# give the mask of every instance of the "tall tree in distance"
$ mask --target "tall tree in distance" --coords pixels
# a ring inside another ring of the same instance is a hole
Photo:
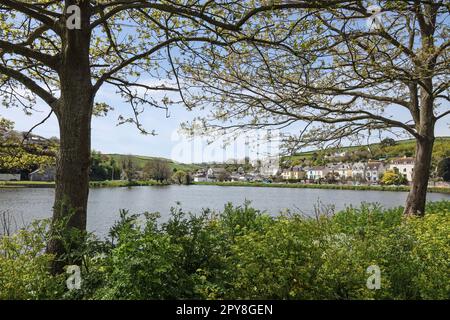
[[[169,164],[166,160],[158,159],[154,159],[152,160],[147,162],[143,168],[144,174],[147,179],[152,179],[157,181],[160,182],[168,181],[170,178],[172,174],[172,170],[170,168]]]
[[[450,114],[450,57],[449,2],[441,0],[378,1],[379,6],[371,6],[369,1],[343,1],[329,9],[315,9],[312,1],[309,9],[285,11],[283,15],[272,16],[250,26],[246,31],[251,38],[249,42],[240,42],[226,48],[208,48],[202,54],[192,53],[192,61],[183,68],[186,78],[190,78],[191,89],[199,92],[191,104],[201,107],[207,105],[216,108],[202,120],[204,127],[233,130],[253,128],[276,128],[295,127],[299,133],[291,136],[288,141],[293,150],[312,143],[332,141],[348,141],[347,139],[383,131],[403,132],[416,139],[414,176],[405,207],[405,215],[424,215],[436,124]]]

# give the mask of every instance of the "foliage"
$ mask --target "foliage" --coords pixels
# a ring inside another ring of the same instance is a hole
[[[83,257],[82,290],[64,291],[62,276],[52,278],[46,270],[51,257],[41,252],[45,246],[45,231],[42,226],[20,231],[17,235],[3,237],[0,241],[0,298],[25,299],[55,298],[74,299],[338,299],[448,299],[450,295],[449,268],[450,244],[448,236],[450,225],[450,201],[429,203],[425,217],[404,217],[402,208],[384,209],[375,204],[363,204],[359,207],[350,207],[334,214],[328,209],[318,207],[313,218],[288,212],[272,217],[251,207],[248,202],[241,206],[226,205],[222,213],[205,210],[196,216],[179,208],[172,208],[170,220],[162,224],[157,223],[160,214],[150,213],[134,215],[122,210],[119,221],[112,227],[108,238],[102,241],[91,236],[85,237],[85,242],[74,255]],[[369,290],[366,286],[368,266],[377,265],[381,271],[381,290]]]
[[[381,179],[381,183],[387,185],[403,185],[407,184],[407,180],[405,176],[402,174],[398,172],[396,172],[392,170],[387,170],[383,175]]]
[[[145,178],[155,180],[160,182],[167,181],[170,179],[172,172],[167,161],[156,159],[154,160],[146,163],[146,164],[143,169]]]
[[[154,157],[134,155],[111,154],[107,154],[107,156],[113,158],[117,163],[121,164],[128,158],[132,158],[136,166],[139,170],[143,169],[146,164],[156,159],[167,161],[171,170],[173,170],[194,171],[198,170],[200,167],[199,165],[178,163],[171,160],[170,159]]]
[[[133,158],[131,156],[127,156],[123,162],[122,163],[122,171],[124,174],[128,182],[128,183],[132,183],[133,181],[137,179],[137,170],[136,165]]]
[[[37,145],[33,146],[33,153],[22,144],[24,138],[22,138],[19,132],[14,131],[14,123],[11,121],[0,117],[0,172],[21,171],[30,172],[41,166],[55,165],[55,157],[44,153],[48,149],[56,150],[54,144],[49,140],[48,145],[44,146]]]
[[[446,158],[439,162],[437,169],[437,172],[438,176],[442,178],[444,181],[449,182],[450,182],[450,158]]]
[[[100,152],[93,151],[91,154],[90,180],[93,181],[116,180],[120,179],[121,175],[121,169],[114,159],[100,153]]]
[[[383,139],[380,143],[380,146],[383,148],[389,146],[394,146],[398,143],[393,139],[391,138],[387,138]]]
[[[172,180],[176,183],[182,185],[180,184],[188,185],[192,183],[192,177],[190,173],[188,172],[186,173],[185,171],[179,170],[172,175]]]
[[[43,221],[34,223],[26,229],[21,230],[10,236],[0,236],[0,299],[48,299],[60,297],[64,289],[61,284],[62,278],[53,278],[49,272],[49,266],[52,256],[43,253],[46,245],[45,241],[47,229],[47,222]]]

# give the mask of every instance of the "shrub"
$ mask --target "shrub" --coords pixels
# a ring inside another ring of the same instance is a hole
[[[342,299],[450,299],[449,267],[450,243],[448,232],[450,225],[450,201],[444,201],[428,204],[425,218],[403,217],[402,208],[385,209],[375,204],[364,204],[332,214],[319,212],[312,218],[288,212],[272,217],[251,207],[249,202],[237,207],[228,204],[220,214],[206,210],[197,215],[185,212],[179,207],[172,209],[170,219],[162,224],[157,224],[158,214],[133,215],[122,210],[120,220],[112,227],[108,239],[101,241],[91,236],[84,237],[85,243],[73,256],[82,258],[82,290],[68,292],[62,286],[64,279],[48,275],[48,265],[52,257],[43,253],[46,235],[42,227],[23,230],[13,236],[2,238],[0,244],[0,298],[30,299],[53,298],[76,299]],[[365,284],[369,276],[367,267],[377,265],[381,271],[381,289],[369,290]]]
[[[403,174],[390,170],[387,170],[383,175],[381,179],[381,183],[385,185],[403,185],[408,183],[406,182],[408,182],[406,178]]]
[[[0,236],[0,300],[6,299],[10,300],[15,299],[52,299],[61,297],[63,290],[60,277],[52,277],[49,272],[49,265],[53,256],[44,253],[46,233],[46,221],[34,222],[28,229],[23,229],[10,236]]]

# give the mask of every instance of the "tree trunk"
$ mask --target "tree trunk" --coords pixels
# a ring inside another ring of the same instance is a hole
[[[57,160],[55,197],[53,213],[51,238],[48,247],[48,252],[54,254],[56,258],[51,270],[55,274],[62,272],[64,266],[67,262],[78,264],[77,261],[69,261],[63,258],[64,254],[76,251],[80,239],[70,238],[71,228],[82,232],[86,230],[87,214],[87,205],[89,189],[90,143],[91,135],[90,128],[92,104],[87,97],[80,97],[78,103],[65,101],[58,116],[60,131],[60,149]]]
[[[428,184],[431,167],[432,153],[434,142],[434,137],[424,137],[416,140],[416,151],[414,168],[411,187],[406,203],[404,213],[407,215],[416,215],[423,216],[425,212],[425,208]]]
[[[416,139],[416,146],[415,161],[411,187],[407,200],[404,213],[406,215],[414,215],[423,216],[425,213],[425,208],[429,178],[431,169],[432,154],[435,138],[434,134],[435,120],[433,110],[434,100],[430,93],[433,89],[432,78],[426,78],[423,82],[429,90],[421,89],[421,93],[420,110],[418,115],[419,121],[416,125],[417,131],[419,135]]]
[[[58,119],[60,134],[60,151],[57,159],[55,199],[53,211],[51,238],[48,243],[47,252],[56,255],[51,269],[54,274],[61,273],[66,264],[79,264],[79,259],[68,259],[67,252],[72,254],[77,251],[80,239],[72,238],[73,230],[81,231],[81,236],[86,229],[87,217],[87,205],[89,189],[89,175],[91,144],[91,121],[94,97],[91,79],[89,52],[90,40],[89,20],[90,14],[89,1],[79,2],[82,14],[81,18],[82,24],[81,30],[72,30],[66,29],[63,39],[62,46],[61,63],[59,72],[61,95],[55,112]],[[67,5],[77,3],[74,1],[66,1]]]

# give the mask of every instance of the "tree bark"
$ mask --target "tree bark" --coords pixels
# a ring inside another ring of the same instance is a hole
[[[416,140],[416,151],[414,168],[411,187],[406,203],[404,213],[407,215],[416,215],[423,216],[425,212],[425,208],[428,184],[431,166],[432,153],[434,142],[434,137],[425,137]]]
[[[417,123],[416,128],[419,135],[416,139],[416,148],[414,169],[412,179],[411,189],[406,202],[404,214],[407,215],[414,215],[423,216],[425,213],[425,208],[429,178],[431,169],[432,158],[432,154],[435,138],[434,132],[435,122],[434,112],[433,114],[434,101],[433,96],[429,93],[433,91],[433,86],[431,77],[423,79],[423,82],[427,89],[421,87],[421,94],[419,116],[419,123]]]
[[[87,205],[89,189],[89,175],[91,144],[91,122],[94,98],[90,67],[89,51],[90,41],[88,1],[81,3],[83,24],[81,30],[66,30],[63,39],[63,49],[59,73],[61,94],[56,110],[60,132],[60,149],[57,159],[55,192],[51,236],[48,244],[47,251],[55,256],[51,270],[53,274],[61,273],[68,262],[79,265],[79,261],[67,259],[66,253],[72,253],[76,252],[79,240],[70,238],[73,229],[81,231],[80,236],[86,230],[87,218]]]
[[[68,262],[60,258],[69,251],[77,251],[76,247],[77,239],[69,239],[70,230],[74,228],[82,232],[86,230],[87,216],[87,206],[89,187],[90,147],[91,132],[90,128],[92,104],[87,97],[78,96],[79,103],[65,101],[61,106],[61,111],[58,117],[60,132],[60,148],[57,160],[56,173],[55,196],[53,211],[52,226],[51,235],[55,237],[50,239],[48,247],[48,252],[55,255],[55,260],[51,270],[55,274],[62,272],[64,265]],[[67,237],[64,244],[60,236]]]

